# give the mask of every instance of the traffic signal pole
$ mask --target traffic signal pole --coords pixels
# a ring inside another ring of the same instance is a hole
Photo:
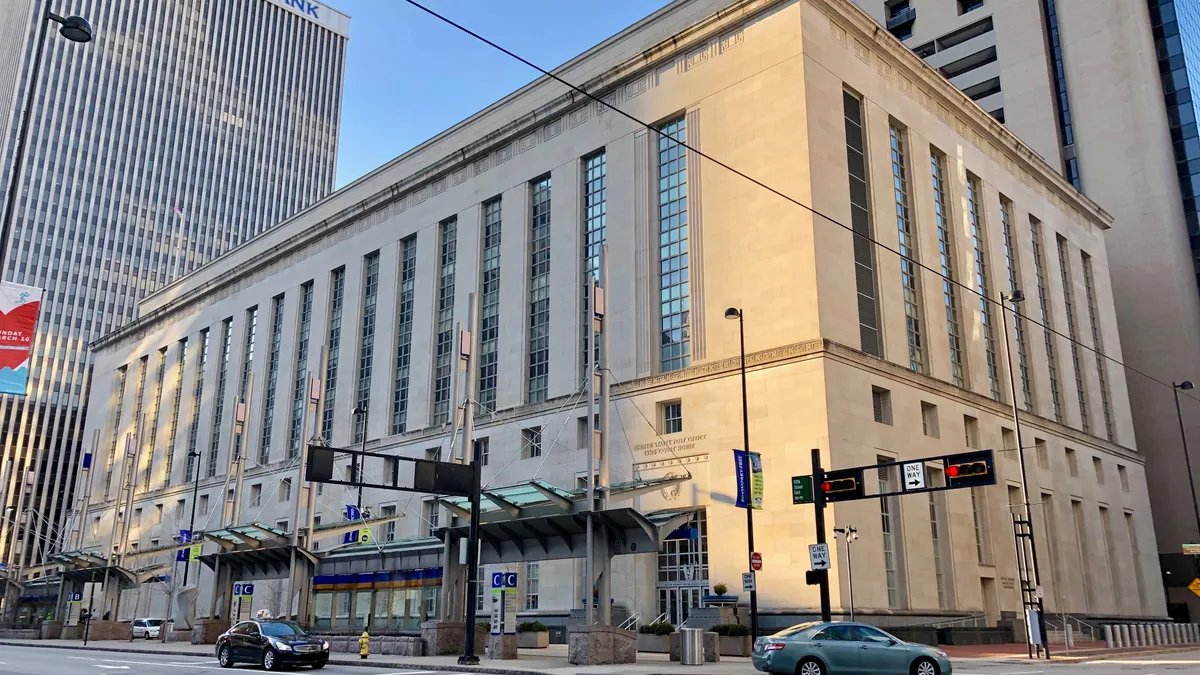
[[[826,499],[823,488],[824,478],[824,472],[821,466],[820,449],[816,448],[811,449],[813,478],[813,499],[815,510],[816,544],[826,544],[826,533],[824,513]],[[828,576],[827,572],[822,577],[819,587],[819,591],[821,611],[821,620],[825,622],[831,621],[831,605]]]

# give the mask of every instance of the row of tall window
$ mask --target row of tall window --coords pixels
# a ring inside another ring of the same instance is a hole
[[[947,186],[947,155],[931,146],[929,150],[934,220],[938,241],[940,280],[949,350],[949,377],[957,387],[971,388],[963,331],[958,282],[977,292],[988,395],[999,402],[1007,397],[1000,339],[1007,339],[997,325],[999,309],[990,267],[982,179],[968,172],[965,179],[965,210],[971,246],[973,278],[965,281],[956,277],[954,229]],[[862,98],[845,90],[843,100],[860,347],[863,352],[882,357],[875,254],[873,248],[866,137]],[[889,121],[889,144],[892,186],[900,260],[900,283],[904,309],[907,366],[915,372],[930,373],[917,227],[913,221],[910,150],[905,127],[894,119]],[[1029,217],[1040,319],[1047,327],[1045,338],[1054,415],[1063,422],[1054,334],[1046,283],[1039,221]],[[1065,239],[1056,235],[1068,333],[1079,403],[1080,426],[1086,433],[1092,431],[1080,358],[1069,248]],[[1083,253],[1084,283],[1096,357],[1107,438],[1114,439],[1109,386],[1090,257]],[[1009,291],[1018,290],[1021,276],[1012,200],[1000,194],[1000,222]],[[1019,405],[1032,412],[1035,408],[1028,341],[1028,319],[1016,316],[1014,361],[1019,371]]]

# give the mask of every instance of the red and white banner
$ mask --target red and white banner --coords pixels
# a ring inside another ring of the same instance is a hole
[[[30,355],[43,289],[7,282],[0,282],[0,394],[25,395],[27,385]]]

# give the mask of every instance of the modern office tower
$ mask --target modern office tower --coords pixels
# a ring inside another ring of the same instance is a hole
[[[1182,554],[1182,544],[1200,542],[1200,524],[1192,509],[1195,477],[1188,474],[1171,386],[1187,380],[1200,385],[1200,299],[1196,279],[1200,266],[1200,146],[1192,84],[1200,73],[1200,2],[1187,0],[855,0],[894,35],[1027,144],[1114,217],[1104,236],[1110,252],[1109,264],[1125,359],[1138,449],[1146,458],[1161,564],[1173,615],[1182,620],[1200,618],[1200,599],[1186,587],[1200,575],[1199,558]],[[1182,416],[1188,439],[1200,444],[1200,394],[1180,390]],[[1082,330],[1082,341],[1112,357],[1111,346],[1095,342]],[[1096,355],[1086,349],[1078,357],[1092,361]]]
[[[560,627],[590,594],[581,577],[578,502],[589,477],[584,288],[608,246],[605,309],[611,375],[609,508],[639,511],[656,538],[622,547],[612,566],[615,611],[682,622],[722,582],[736,594],[748,563],[746,514],[735,506],[734,448],[743,448],[739,326],[726,312],[744,316],[750,449],[761,454],[765,490],[755,540],[764,564],[756,579],[764,632],[810,617],[818,591],[803,580],[816,530],[811,506],[792,502],[791,477],[809,474],[812,447],[832,469],[869,465],[867,494],[899,489],[898,469],[877,464],[993,449],[995,486],[833,503],[825,523],[859,528],[852,556],[831,538],[833,612],[847,617],[850,601],[883,624],[955,621],[972,611],[993,625],[1022,613],[1012,515],[1022,502],[1012,388],[1019,411],[1047,612],[1095,617],[1163,615],[1142,456],[1136,452],[1124,371],[1023,320],[1004,329],[999,293],[1025,289],[1023,310],[1121,359],[1106,237],[1112,217],[848,0],[723,0],[680,0],[572,60],[556,72],[571,83],[595,83],[596,102],[540,78],[140,303],[136,320],[99,340],[86,435],[101,431],[81,546],[125,567],[172,573],[178,529],[203,531],[199,612],[229,616],[230,583],[256,583],[251,611],[295,608],[277,582],[287,574],[289,537],[304,532],[317,577],[294,592],[312,600],[306,622],[343,631],[381,625],[409,629],[461,606],[463,576],[452,548],[463,533],[463,498],[365,488],[361,500],[370,521],[348,519],[360,503],[356,488],[324,484],[308,509],[299,461],[308,435],[385,456],[367,463],[365,481],[411,485],[410,459],[449,458],[456,410],[467,390],[455,328],[469,325],[471,295],[479,303],[477,406],[473,445],[489,495],[482,503],[484,571],[521,570],[519,611]],[[162,399],[161,419],[196,420],[174,426],[162,421],[127,454],[138,411]],[[121,619],[132,615],[140,589],[127,583],[104,602]],[[151,488],[122,502],[121,483],[131,467]],[[725,168],[718,160],[791,197],[798,205]],[[348,458],[337,458],[334,477],[354,476]],[[309,405],[308,375],[318,378],[319,405]],[[942,466],[929,463],[930,486],[946,479]],[[165,611],[165,595],[155,592],[153,613]]]
[[[13,566],[39,562],[49,548],[58,548],[64,535],[60,529],[75,496],[77,473],[95,438],[82,432],[93,362],[88,343],[134,318],[137,300],[211,259],[234,248],[333,190],[349,18],[319,2],[276,0],[52,0],[48,7],[58,15],[83,15],[93,26],[95,40],[82,45],[63,39],[51,24],[37,82],[30,81],[32,56],[46,3],[41,0],[6,0],[0,28],[0,191],[9,185],[23,100],[34,89],[23,167],[14,184],[18,193],[3,279],[45,288],[27,395],[0,398],[0,503],[9,508],[0,524],[0,562]],[[166,422],[169,401],[150,401],[136,410],[147,427]],[[146,374],[148,384],[160,381],[157,371]]]

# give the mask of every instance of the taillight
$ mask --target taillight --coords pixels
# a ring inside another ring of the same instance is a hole
[[[774,651],[781,650],[785,647],[784,643],[778,642],[768,642],[763,645],[763,651]]]

